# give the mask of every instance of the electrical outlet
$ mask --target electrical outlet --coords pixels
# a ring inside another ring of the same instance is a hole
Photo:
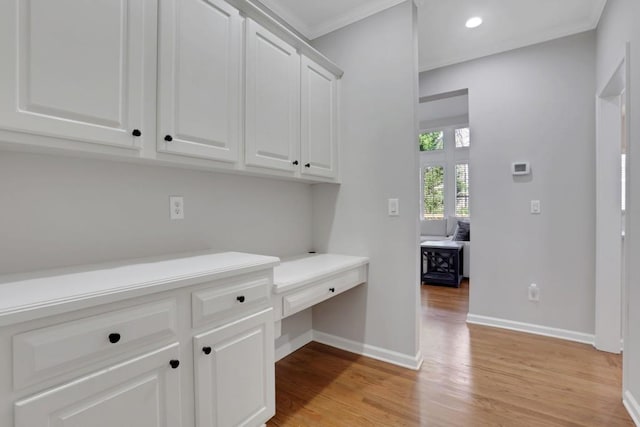
[[[182,196],[169,196],[170,208],[170,220],[180,220],[184,219],[184,200]]]
[[[538,302],[540,298],[540,290],[537,284],[533,283],[529,286],[528,291],[528,297],[529,301],[536,302]]]

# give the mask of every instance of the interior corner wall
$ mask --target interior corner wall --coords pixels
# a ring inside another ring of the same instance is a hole
[[[639,113],[640,109],[640,27],[637,22],[637,18],[640,14],[640,2],[633,0],[608,0],[597,30],[597,88],[600,89],[607,82],[620,58],[624,55],[626,42],[630,42],[630,101],[631,109],[627,112],[630,128],[628,139],[629,144],[628,193],[626,204],[626,231],[625,236],[628,252],[625,256],[628,261],[627,279],[628,283],[628,292],[627,296],[628,328],[624,343],[624,375],[625,401],[636,422],[640,424],[640,365],[638,361],[640,357],[640,267],[633,261],[640,258],[640,172],[640,117]]]
[[[398,5],[315,40],[313,45],[345,70],[341,85],[341,164],[342,183],[339,187],[320,184],[313,187],[313,242],[315,250],[370,257],[368,284],[354,289],[313,308],[313,330],[415,358],[418,352],[418,315],[419,289],[418,285],[419,187],[417,131],[417,56],[415,26],[415,7],[411,0]],[[387,208],[389,198],[399,198],[400,216],[389,217]]]
[[[271,179],[111,161],[3,151],[0,155],[0,193],[3,197],[0,212],[0,274],[6,274],[199,250],[240,251],[281,256],[305,253],[311,248],[311,185]],[[182,195],[185,203],[185,219],[170,221],[169,216],[169,195]]]
[[[469,112],[471,137],[470,156],[470,206],[472,221],[472,251],[470,270],[470,314],[520,322],[592,335],[594,331],[595,191],[595,32],[592,31],[455,65],[420,73],[420,96],[426,96],[461,89],[469,89]],[[532,174],[521,177],[511,176],[511,163],[517,161],[530,161]],[[528,286],[535,282],[541,291],[538,303],[528,301]],[[541,215],[530,215],[530,200],[541,200]]]

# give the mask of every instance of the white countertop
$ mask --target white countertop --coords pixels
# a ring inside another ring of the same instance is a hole
[[[91,266],[83,269],[74,268],[14,276],[0,277],[0,326],[113,302],[154,292],[164,291],[203,282],[273,267],[279,264],[280,258],[227,251],[226,253],[184,254],[167,257],[160,257]]]
[[[367,264],[370,260],[366,257],[331,254],[311,254],[288,258],[283,258],[281,264],[274,268],[274,293],[280,293],[324,278],[351,269]]]

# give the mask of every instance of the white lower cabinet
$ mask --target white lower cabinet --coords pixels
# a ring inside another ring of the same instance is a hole
[[[179,361],[179,345],[176,343],[105,369],[71,382],[17,402],[15,406],[15,427],[135,427],[168,427],[181,426],[180,370],[175,361]]]
[[[24,293],[23,303],[4,311],[0,306],[0,427],[211,427],[261,426],[275,414],[274,311],[272,305],[273,268],[278,258],[238,253],[224,253],[197,256],[147,263],[41,278],[5,285]],[[57,282],[77,291],[49,300],[33,297],[57,286]],[[74,309],[64,310],[57,305],[62,300],[74,300]],[[96,294],[107,295],[111,302],[94,304]],[[121,293],[144,289],[145,295],[127,297]],[[100,282],[91,292],[85,290],[85,284]],[[0,302],[9,297],[0,289]]]
[[[274,377],[274,353],[273,310],[269,308],[194,337],[194,355],[196,395],[196,423],[198,427],[259,426],[275,414]]]

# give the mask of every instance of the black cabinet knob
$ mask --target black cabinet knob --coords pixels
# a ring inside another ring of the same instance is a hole
[[[330,291],[330,292],[334,293],[335,292],[335,288],[333,287],[329,289]]]
[[[135,129],[132,131],[132,135],[136,137],[140,137],[141,135],[141,131],[139,129]]]
[[[202,348],[203,353],[207,355],[209,355],[210,354],[212,350],[211,347],[207,346],[206,346]]]
[[[170,142],[173,140],[172,136],[170,135],[166,135],[164,138],[165,141]]]
[[[171,360],[170,363],[171,368],[174,369],[178,368],[180,364],[179,360]]]
[[[245,297],[243,296],[239,296],[235,299],[241,303],[243,303],[245,301]]]
[[[304,166],[307,168],[310,168],[311,167],[310,163],[306,163]]]
[[[120,341],[121,337],[122,336],[118,333],[110,333],[108,337],[109,341],[114,344]]]
[[[295,165],[298,165],[300,163],[298,162],[300,161],[296,160],[292,162],[294,166]]]

